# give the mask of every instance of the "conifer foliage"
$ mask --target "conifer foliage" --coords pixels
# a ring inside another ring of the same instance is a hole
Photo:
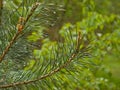
[[[69,25],[65,28],[63,27],[58,34],[60,34],[58,41],[51,41],[47,38],[44,38],[42,33],[44,29],[41,30],[41,28],[45,27],[53,26],[58,20],[61,12],[63,12],[63,8],[61,5],[57,5],[53,3],[48,2],[47,0],[43,2],[40,2],[40,0],[20,0],[20,1],[17,6],[16,4],[12,2],[15,0],[0,0],[0,90],[48,90],[58,88],[63,84],[59,81],[61,73],[69,73],[69,74],[77,72],[74,65],[79,63],[81,66],[86,63],[81,60],[81,59],[87,56],[89,56],[89,45],[85,43],[84,39],[84,35],[82,33],[76,26],[70,27]],[[35,47],[36,40],[34,39],[30,39],[28,38],[33,36],[32,35],[36,34],[36,32],[40,32],[40,35],[35,37],[43,38],[42,39],[43,45],[39,49]]]

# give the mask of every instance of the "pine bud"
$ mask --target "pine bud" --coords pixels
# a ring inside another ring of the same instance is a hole
[[[18,32],[21,32],[23,29],[23,25],[19,24],[17,24],[17,28]]]

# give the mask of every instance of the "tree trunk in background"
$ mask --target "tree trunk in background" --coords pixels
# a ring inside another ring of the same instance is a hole
[[[2,21],[1,18],[2,20],[2,12],[3,4],[3,0],[0,0],[0,26]]]

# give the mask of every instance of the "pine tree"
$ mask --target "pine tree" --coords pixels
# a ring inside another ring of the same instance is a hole
[[[3,0],[0,0],[0,89],[3,90],[46,90],[61,89],[63,82],[60,82],[61,78],[62,79],[60,75],[65,74],[69,79],[69,74],[74,77],[73,75],[80,71],[75,71],[75,65],[79,64],[81,67],[84,66],[85,62],[81,60],[83,58],[87,56],[89,56],[89,45],[84,42],[84,37],[80,31],[76,26],[68,26],[64,28],[64,27],[57,33],[60,36],[58,40],[54,41],[50,41],[49,39],[44,37],[44,28],[46,28],[52,26],[58,21],[59,21],[59,16],[60,16],[59,12],[63,12],[63,7],[60,6],[62,5],[55,4],[48,1],[40,2],[40,0],[22,0],[16,5],[10,0],[4,0],[4,4],[3,5]],[[42,42],[41,47],[37,47],[38,43],[37,44],[37,40],[41,39],[42,37]],[[40,35],[36,37],[38,39],[35,39],[34,35]]]

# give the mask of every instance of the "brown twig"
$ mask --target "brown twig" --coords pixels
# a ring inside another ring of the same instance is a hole
[[[33,13],[40,4],[41,3],[36,2],[33,6],[29,14],[28,15],[24,24],[25,25],[28,20],[29,20]]]
[[[16,34],[7,46],[0,57],[0,63],[1,63],[7,53],[17,38],[19,36],[20,32],[17,32]]]
[[[0,57],[0,63],[1,63],[5,56],[7,54],[9,50],[12,46],[16,40],[17,38],[21,33],[24,28],[24,27],[34,12],[38,6],[39,5],[41,4],[36,2],[33,6],[31,10],[29,15],[28,15],[26,19],[25,19],[22,17],[20,17],[18,21],[17,28],[18,32],[15,34],[13,38],[9,43],[5,49]]]
[[[60,71],[62,69],[65,68],[66,66],[69,65],[71,61],[77,56],[78,53],[77,51],[79,50],[79,47],[78,46],[80,43],[79,43],[81,39],[80,40],[81,37],[79,32],[78,38],[77,38],[77,45],[76,45],[76,50],[75,50],[75,53],[72,54],[71,57],[66,61],[67,62],[59,67],[53,70],[54,70],[40,77],[33,80],[29,80],[29,81],[23,81],[23,82],[12,83],[13,84],[1,85],[0,88],[9,88],[10,87],[18,86],[18,85],[25,85],[25,84],[29,84],[29,83],[35,82],[44,79]],[[77,53],[76,53],[77,52]]]

